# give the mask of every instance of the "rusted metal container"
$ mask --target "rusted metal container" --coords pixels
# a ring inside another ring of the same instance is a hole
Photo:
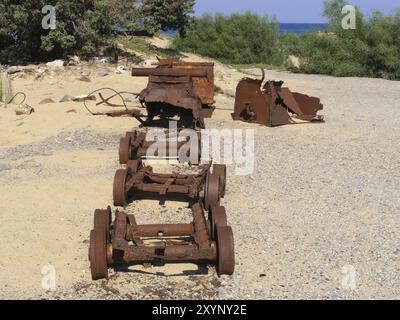
[[[134,216],[116,210],[115,219],[112,225],[112,213],[110,207],[105,210],[95,210],[94,227],[90,234],[90,243],[89,256],[92,278],[96,280],[108,278],[108,268],[113,266],[146,263],[152,263],[157,261],[172,262],[210,262],[216,264],[218,275],[233,275],[235,265],[234,248],[234,241],[232,228],[228,226],[225,207],[216,206],[211,209],[207,220],[201,204],[197,203],[192,208],[193,222],[189,224],[181,224],[169,225],[165,224],[151,225],[138,225]]]
[[[166,59],[159,61],[159,65],[155,68],[132,68],[132,76],[145,77],[149,77],[149,82],[147,86],[139,95],[139,99],[142,105],[146,107],[148,115],[147,123],[151,123],[157,117],[168,119],[180,116],[180,127],[199,129],[205,128],[204,121],[204,117],[210,117],[214,109],[210,107],[214,102],[214,63],[196,63],[182,62],[177,59]]]
[[[263,86],[264,78],[264,70],[262,80],[245,78],[240,81],[237,87],[233,119],[247,122],[256,123],[272,127],[290,124],[297,124],[309,122],[324,122],[324,116],[317,115],[318,111],[323,110],[323,106],[320,102],[320,98],[312,97],[298,93],[292,92],[287,88],[282,86],[284,81],[267,81]]]

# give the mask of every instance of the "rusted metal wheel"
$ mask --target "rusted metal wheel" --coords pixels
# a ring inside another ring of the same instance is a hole
[[[219,276],[226,275],[231,275],[234,273],[235,265],[234,240],[232,228],[228,226],[217,226],[217,249],[218,259],[217,268],[217,272]]]
[[[227,217],[225,207],[221,206],[216,206],[218,207],[211,207],[209,215],[210,217],[211,230],[211,234],[212,240],[216,240],[217,238],[217,226],[223,227],[227,226]]]
[[[127,168],[129,168],[130,169],[132,174],[133,174],[137,173],[142,166],[142,161],[140,160],[129,160],[127,163]]]
[[[120,141],[119,154],[119,158],[120,164],[125,164],[129,161],[131,152],[131,138],[129,137],[125,137],[127,138],[121,138]]]
[[[130,170],[129,168],[125,170],[123,169],[118,170],[115,175],[113,187],[113,192],[114,206],[118,206],[125,207],[127,203],[127,198],[126,183],[130,174]]]
[[[92,278],[93,280],[106,279],[108,278],[107,247],[109,240],[110,235],[109,231],[111,220],[110,211],[106,210],[96,210],[95,214],[94,223],[94,230],[91,231],[90,238],[90,244],[89,255]]]
[[[129,139],[130,137],[133,143],[134,141],[134,140],[136,137],[136,132],[126,132],[126,137],[124,138]]]
[[[212,206],[219,206],[220,202],[220,181],[219,177],[213,174],[209,173],[207,175],[205,189],[205,197],[204,202],[205,208],[208,212]]]
[[[225,195],[226,191],[226,177],[227,175],[226,170],[227,172],[226,165],[213,164],[213,174],[219,176],[220,180],[221,194],[222,199]]]
[[[107,209],[105,210],[95,210],[94,217],[94,229],[96,230],[105,228],[107,237],[106,239],[108,244],[109,243],[110,237],[110,230],[112,219],[112,214],[111,207],[107,207]]]

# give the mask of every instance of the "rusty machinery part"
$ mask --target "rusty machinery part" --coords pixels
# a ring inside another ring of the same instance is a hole
[[[138,225],[134,216],[116,210],[114,224],[107,230],[111,230],[107,236],[97,237],[97,230],[92,230],[91,237],[90,252],[97,252],[101,258],[102,263],[94,264],[95,260],[91,254],[91,264],[93,280],[107,278],[108,272],[104,269],[109,266],[149,263],[154,263],[158,261],[173,262],[214,263],[217,268],[218,275],[231,275],[234,270],[234,241],[231,228],[227,226],[217,226],[217,240],[211,237],[204,211],[200,203],[192,206],[193,222],[189,224],[168,224]],[[104,260],[106,254],[113,259]],[[94,246],[96,239],[98,246]],[[104,232],[104,224],[101,228]]]
[[[232,228],[229,226],[216,226],[217,240],[217,251],[218,259],[217,268],[217,272],[219,276],[224,275],[231,275],[234,273],[235,265],[234,240]]]
[[[161,76],[178,77],[183,77],[187,76],[194,77],[207,77],[207,71],[203,69],[199,68],[187,69],[179,68],[181,69],[173,68],[162,68],[132,68],[132,76],[137,77]]]
[[[191,199],[203,199],[206,210],[209,210],[211,206],[218,206],[222,195],[222,191],[220,187],[220,177],[210,172],[211,164],[204,164],[199,166],[199,172],[195,174],[185,174],[171,173],[163,174],[153,172],[153,168],[149,166],[143,166],[142,161],[129,162],[127,169],[121,169],[116,172],[114,180],[113,191],[114,206],[125,207],[130,199],[135,195],[153,194],[154,195],[164,196],[173,194],[186,196]]]
[[[124,91],[119,92],[114,89],[105,87],[96,90],[87,95],[89,97],[93,96],[98,93],[101,101],[96,103],[96,107],[102,104],[115,108],[123,108],[123,111],[116,111],[101,113],[97,113],[92,111],[87,105],[87,99],[84,99],[83,102],[85,109],[92,115],[105,115],[113,117],[118,117],[128,115],[137,118],[140,122],[144,122],[141,119],[142,115],[140,110],[136,109],[129,109],[126,104],[123,94],[129,94],[135,96],[135,99],[137,99],[139,95],[136,93]],[[123,104],[120,105],[113,104],[108,101],[118,96]],[[112,91],[114,94],[106,98],[103,97],[102,91],[106,90]]]
[[[323,110],[323,106],[320,102],[320,98],[312,97],[298,93],[292,92],[287,88],[282,86],[284,81],[267,81],[263,86],[263,81],[265,77],[265,71],[261,80],[246,78],[242,79],[237,86],[234,112],[233,119],[248,122],[262,124],[270,127],[291,124],[295,124],[311,122],[324,122],[323,116],[317,115],[318,111]]]
[[[202,62],[186,62],[182,61],[178,58],[169,58],[167,59],[159,59],[157,68],[151,70],[167,70],[172,73],[178,74],[178,76],[183,75],[189,75],[192,77],[195,91],[197,95],[201,100],[202,106],[212,106],[215,102],[214,97],[215,93],[214,76],[214,63]],[[140,70],[146,70],[145,68]],[[148,71],[144,71],[145,73]]]
[[[25,104],[25,103],[27,96],[24,92],[17,92],[7,101],[5,101],[6,106],[7,105],[12,103],[13,102],[18,105],[21,106],[26,107],[30,112],[29,114],[36,111],[35,110],[32,106],[28,105],[30,104]],[[16,97],[21,96],[22,96],[22,100],[18,103],[15,103],[14,101]],[[1,87],[0,90],[1,92]]]
[[[135,174],[143,168],[143,164],[141,159],[137,159],[139,160],[129,160],[127,163],[127,168],[129,168],[132,174]]]
[[[125,207],[127,204],[127,188],[126,186],[129,179],[132,175],[130,167],[126,169],[123,169],[117,170],[116,175],[115,173],[113,188],[113,193],[114,205],[116,206]]]
[[[159,60],[159,65],[155,68],[132,68],[132,76],[145,77],[149,77],[149,82],[147,86],[139,95],[139,101],[147,110],[147,125],[151,125],[156,117],[163,119],[169,119],[180,116],[180,126],[186,128],[201,129],[205,128],[204,117],[211,117],[214,110],[211,106],[214,102],[215,87],[214,86],[214,63],[196,63],[182,62],[176,59]]]
[[[16,104],[22,105],[26,100],[26,96],[27,97],[25,93],[23,92],[18,92],[12,96],[9,100],[9,101],[5,103],[9,104],[14,101],[17,96],[22,96],[22,101]]]
[[[131,152],[132,154],[131,145],[131,139],[130,137],[120,138],[119,157],[120,164],[126,164],[131,158]]]
[[[218,206],[220,202],[221,196],[220,177],[214,174],[213,175],[210,171],[207,173],[205,186],[204,201],[204,205],[207,211],[213,206]]]
[[[151,126],[154,122],[156,117],[169,120],[179,117],[178,123],[180,127],[195,129],[205,129],[204,117],[202,113],[202,106],[200,98],[195,94],[192,81],[190,77],[171,78],[166,76],[162,77],[150,76],[148,86],[142,92],[139,97],[140,103],[146,107],[147,115],[146,125]]]
[[[148,141],[146,132],[132,131],[134,132],[127,132],[125,137],[120,139],[119,156],[119,160],[120,164],[125,164],[130,160],[145,159],[148,155],[148,151],[155,143],[161,141]],[[191,149],[186,147],[189,142],[190,144],[190,137],[187,137],[185,141],[178,141],[177,137],[172,137],[168,136],[163,140],[165,151],[155,150],[153,157],[164,158],[176,158],[180,161],[181,152],[186,150],[186,157],[190,159],[191,153]],[[201,155],[201,133],[197,131],[197,144],[196,142],[197,150],[194,151],[197,152],[197,164],[200,163]]]
[[[226,165],[214,164],[213,167],[213,174],[218,176],[220,179],[220,185],[221,191],[220,193],[222,198],[224,198],[226,193],[226,183],[227,177],[226,179],[227,173]]]
[[[217,238],[217,226],[224,227],[228,225],[227,220],[227,216],[226,212],[225,207],[221,206],[212,206],[210,210],[209,211],[210,231],[211,239],[216,240]]]
[[[108,263],[107,248],[110,243],[111,211],[109,207],[107,210],[96,210],[94,217],[94,228],[90,234],[90,242],[89,255],[92,278],[95,280],[106,278],[108,278]]]

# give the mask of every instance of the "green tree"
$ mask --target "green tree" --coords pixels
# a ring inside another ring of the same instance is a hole
[[[185,36],[185,32],[191,21],[191,15],[194,11],[195,0],[143,0],[141,11],[146,29],[149,32],[153,34],[160,30],[164,30],[165,31],[169,29],[178,30],[181,36]]]
[[[329,19],[329,24],[330,22],[331,27],[340,27],[343,16],[342,12],[342,8],[348,4],[347,0],[325,0],[324,3],[324,8],[323,15]]]
[[[190,15],[193,11],[194,0],[163,1],[145,0],[30,0],[23,1],[16,0],[0,0],[0,63],[11,64],[49,60],[75,54],[86,58],[98,53],[100,48],[116,48],[115,40],[118,33],[132,33],[145,30],[153,34],[161,29],[178,29],[182,35],[186,27],[190,22]],[[46,30],[42,28],[42,8],[46,5],[51,5],[55,7],[56,13],[56,30]]]
[[[243,14],[235,14],[231,16],[227,16],[220,14],[214,16],[206,15],[194,20],[194,23],[188,29],[185,37],[180,36],[174,38],[173,44],[176,49],[184,51],[188,51],[218,59],[224,62],[238,64],[263,63],[266,64],[281,64],[285,60],[281,50],[278,25],[267,17],[263,17],[250,13]]]
[[[28,0],[23,2],[16,0],[0,0],[0,10],[1,14],[0,25],[0,61],[4,63],[17,63],[31,61],[40,61],[72,54],[78,54],[85,57],[95,53],[96,49],[106,44],[106,38],[115,28],[116,18],[114,8],[115,1],[94,1],[90,0],[80,1],[40,0]],[[42,25],[42,8],[46,5],[51,5],[55,7],[56,13],[56,30],[44,29]]]

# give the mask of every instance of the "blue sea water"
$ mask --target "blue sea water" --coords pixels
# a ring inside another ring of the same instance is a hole
[[[291,33],[300,34],[308,32],[317,31],[322,31],[326,29],[327,28],[327,24],[306,23],[280,23],[279,25],[281,33]]]
[[[328,26],[326,24],[308,23],[281,23],[279,24],[280,32],[283,33],[291,33],[300,34],[308,32],[321,31],[325,30]],[[173,36],[177,34],[178,33],[174,30],[167,30],[169,31],[165,31],[161,32],[162,35],[169,36]]]

